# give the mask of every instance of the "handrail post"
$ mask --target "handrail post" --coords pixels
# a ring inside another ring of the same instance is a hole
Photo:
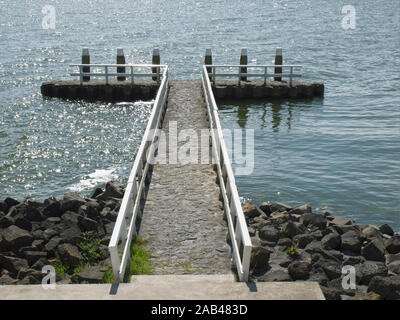
[[[159,65],[160,63],[160,55],[159,50],[158,48],[154,48],[153,51],[152,60],[152,64],[155,65]],[[160,69],[159,67],[155,67],[153,68],[152,69],[152,73],[157,75],[152,77],[152,81],[157,81],[158,84],[160,81]]]
[[[204,65],[212,65],[212,53],[210,48],[206,49],[206,51],[204,61]],[[209,67],[207,67],[206,70],[207,70],[207,74],[211,73],[212,71],[213,70]],[[215,81],[215,78],[213,78],[214,80]],[[215,84],[215,82],[213,83]]]
[[[130,66],[131,79],[131,83],[133,86],[134,81],[133,66]]]
[[[247,50],[246,48],[242,48],[241,50],[240,61],[240,65],[247,65],[248,63]],[[247,67],[242,67],[244,68],[240,68],[240,73],[247,73]],[[241,76],[241,80],[243,81],[247,81],[247,77],[245,76]]]
[[[267,77],[267,68],[269,67],[264,67],[264,85],[266,85]]]
[[[105,66],[105,77],[106,85],[108,85],[109,84],[108,79],[108,66]]]
[[[83,48],[82,51],[82,60],[81,58],[82,64],[90,64],[90,60],[89,49],[87,48]],[[90,67],[83,67],[83,72],[86,73],[90,73]],[[90,76],[84,76],[83,79],[84,82],[86,82],[90,80]]]
[[[292,86],[292,82],[293,72],[293,66],[290,66],[290,70],[289,81],[289,85]]]
[[[216,79],[216,68],[214,65],[212,68],[212,74],[213,84],[215,87]]]
[[[282,65],[283,61],[282,54],[282,48],[278,48],[280,47],[276,48],[275,63],[275,65]],[[275,67],[275,74],[281,74],[282,72],[282,68],[280,67]],[[278,81],[282,81],[282,78],[279,76],[273,78],[275,79],[273,80]]]
[[[80,78],[80,85],[84,84],[83,83],[83,76],[82,71],[82,67],[80,64],[79,68]]]
[[[124,52],[122,48],[117,48],[117,61],[116,59],[117,64],[125,64],[125,59]],[[126,67],[117,67],[117,73],[121,73],[125,74],[126,69],[124,68]],[[117,81],[125,81],[126,79],[126,77],[124,76],[120,77],[117,77]]]

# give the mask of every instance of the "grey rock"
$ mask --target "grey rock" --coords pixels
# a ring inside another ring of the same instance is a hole
[[[378,276],[374,276],[371,280],[368,287],[368,291],[374,292],[380,295],[384,299],[392,300],[396,299],[400,299],[400,275],[388,277]]]
[[[75,212],[77,212],[80,206],[84,205],[86,202],[84,199],[77,194],[75,193],[69,193],[65,194],[62,202],[61,207],[62,212],[70,211]]]
[[[288,211],[290,212],[287,213],[295,215],[293,214],[302,215],[308,213],[312,213],[312,209],[310,205],[306,204],[304,204],[304,205],[296,207]]]
[[[54,251],[57,247],[57,246],[63,242],[62,238],[57,236],[50,239],[45,246],[45,248],[46,252],[50,253]]]
[[[96,197],[97,200],[102,200],[104,201],[111,197],[114,198],[122,198],[124,193],[124,185],[116,181],[111,181],[106,184],[106,186],[105,191],[101,194]]]
[[[3,268],[16,275],[21,268],[28,268],[28,262],[24,259],[9,256],[2,254],[0,254],[0,268]]]
[[[287,205],[282,203],[276,202],[271,204],[270,207],[271,212],[280,212],[289,211],[293,208]]]
[[[263,274],[266,272],[269,266],[268,263],[270,256],[270,251],[263,247],[253,247],[251,254],[250,261],[250,268],[255,276]]]
[[[321,240],[322,246],[326,249],[337,249],[341,247],[341,236],[337,233],[332,233],[325,235]]]
[[[93,199],[94,199],[99,195],[104,192],[103,191],[101,188],[95,188],[92,192],[89,197]]]
[[[43,258],[47,259],[47,252],[35,251],[26,251],[25,250],[24,255],[27,261],[30,266],[34,265],[39,259]]]
[[[344,251],[351,251],[358,254],[361,252],[361,241],[359,232],[355,231],[348,231],[341,236],[341,249]]]
[[[6,216],[0,217],[0,228],[6,228],[14,224],[14,219],[11,217],[7,215]]]
[[[258,215],[259,217],[262,212],[262,211],[258,209],[256,205],[248,202],[242,205],[242,208],[244,216],[248,219],[257,217]]]
[[[52,228],[49,228],[43,231],[43,235],[44,239],[48,241],[48,240],[57,235],[58,235],[58,232]]]
[[[381,261],[385,261],[385,248],[381,240],[380,240],[376,238],[370,242],[365,246],[363,247],[361,252],[362,256],[366,258],[368,260]]]
[[[327,300],[342,300],[341,297],[340,290],[339,290],[335,288],[330,288],[321,285],[320,287],[322,292]]]
[[[393,273],[394,274],[400,274],[400,261],[394,261],[392,262],[387,265],[388,267],[389,272]]]
[[[310,263],[302,261],[294,261],[288,266],[288,270],[289,274],[293,280],[305,280],[309,277],[310,273],[311,267]]]
[[[79,265],[83,260],[83,258],[79,251],[77,247],[73,245],[68,243],[60,244],[57,248],[61,261],[69,266],[75,267]]]
[[[388,236],[393,236],[394,234],[394,232],[392,228],[387,224],[384,224],[380,226],[379,229],[382,233],[383,234],[390,235]]]
[[[339,216],[334,216],[333,220],[331,220],[331,224],[336,225],[353,225],[353,221],[352,220],[345,217]]]
[[[81,231],[78,226],[74,226],[67,229],[60,233],[60,236],[65,242],[77,245],[78,244],[83,241],[83,237]]]
[[[304,248],[315,239],[314,238],[312,235],[308,234],[300,234],[293,237],[293,242],[297,242],[299,248]]]
[[[45,200],[45,207],[43,210],[43,215],[46,217],[60,217],[62,213],[61,210],[61,206],[59,201],[53,198],[51,198]]]
[[[14,224],[20,228],[30,232],[32,229],[32,223],[28,220],[22,217],[17,217],[15,220]]]
[[[77,274],[76,277],[79,282],[96,283],[102,283],[102,280],[105,272],[103,268],[98,266],[94,266],[92,267],[87,267]]]
[[[384,245],[387,252],[391,254],[395,254],[400,253],[400,235],[394,235],[389,239],[385,241]]]
[[[384,263],[380,262],[371,261],[367,261],[360,265],[356,265],[356,275],[358,280],[359,278],[359,283],[366,285],[368,285],[371,280],[374,276],[386,276],[388,271],[388,270]]]
[[[333,260],[329,260],[324,258],[320,258],[315,264],[314,262],[314,267],[320,267],[325,273],[329,279],[330,280],[337,279],[337,278],[341,277],[342,273],[341,264],[337,263]]]
[[[260,239],[276,243],[279,239],[279,232],[275,227],[271,226],[265,226],[260,230],[259,231],[259,235]]]
[[[34,221],[39,222],[43,220],[43,217],[39,209],[35,207],[32,207],[28,206],[25,217],[30,221]]]
[[[314,281],[319,283],[321,287],[322,286],[326,286],[329,280],[329,279],[323,269],[319,267],[315,267],[313,266],[309,276],[308,281]]]
[[[16,284],[18,280],[13,278],[8,274],[3,274],[0,278],[0,285],[12,285]]]
[[[293,245],[293,243],[291,239],[289,238],[280,238],[276,244],[276,246],[284,247],[285,249]]]
[[[285,268],[273,268],[257,279],[257,281],[264,282],[276,282],[276,281],[280,282],[287,281],[291,281],[291,278],[288,272]]]
[[[79,216],[78,219],[78,226],[80,229],[80,230],[84,232],[89,231],[93,231],[98,229],[99,225],[100,224],[96,221],[89,218],[83,216]]]
[[[385,259],[386,257],[386,264],[390,264],[392,262],[396,261],[400,261],[400,253],[396,254],[386,254]]]
[[[32,269],[37,270],[41,272],[44,266],[48,265],[50,264],[48,260],[45,258],[39,258],[31,267]]]
[[[297,227],[295,223],[291,222],[288,222],[284,224],[281,229],[281,234],[285,237],[292,238],[297,235],[302,233],[302,231]]]
[[[360,256],[344,256],[343,263],[343,265],[350,265],[354,266],[355,265],[364,263],[367,260],[364,257]]]
[[[0,231],[5,243],[9,249],[17,251],[20,248],[24,246],[28,246],[32,243],[33,239],[32,235],[28,232],[14,225],[12,225],[7,228]]]
[[[17,200],[10,197],[7,197],[4,201],[4,202],[8,207],[9,208],[14,207],[12,206],[16,206],[21,203]]]
[[[309,227],[315,227],[318,229],[325,229],[327,225],[327,219],[322,215],[320,214],[306,213],[301,216],[300,221],[304,226]]]
[[[366,226],[366,227],[362,229],[362,236],[365,240],[370,241],[377,239],[381,242],[383,243],[382,232],[381,234],[380,230],[372,226]]]
[[[271,214],[272,212],[270,205],[266,202],[264,202],[260,204],[260,210],[264,212],[267,216]]]
[[[89,218],[94,220],[99,221],[101,217],[100,214],[101,208],[100,204],[96,201],[92,200],[87,202],[79,208],[78,213],[79,211],[79,214],[83,215]]]

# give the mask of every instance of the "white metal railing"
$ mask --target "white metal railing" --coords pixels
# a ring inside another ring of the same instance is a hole
[[[223,77],[227,78],[229,77],[238,78],[239,85],[243,77],[250,77],[263,78],[265,85],[269,77],[278,78],[288,77],[291,86],[293,78],[297,77],[301,77],[301,73],[295,73],[296,69],[302,68],[302,65],[206,65],[208,74],[214,85],[217,77]],[[216,73],[216,69],[227,69],[235,71],[237,67],[237,72]],[[256,73],[247,73],[247,68],[252,69],[257,69],[263,71]],[[269,69],[275,70],[269,73]]]
[[[227,218],[229,232],[232,244],[233,254],[233,258],[236,264],[239,278],[240,281],[248,281],[250,262],[250,257],[252,245],[237,189],[233,172],[224,139],[218,115],[218,110],[212,90],[210,79],[209,79],[206,65],[204,65],[202,71],[202,85],[207,108],[207,113],[209,121],[212,143],[213,155],[217,168],[221,191],[223,199],[225,213]]]
[[[162,74],[162,79],[146,129],[132,168],[125,191],[108,248],[110,253],[115,281],[122,282],[124,278],[126,267],[130,258],[130,249],[133,236],[136,236],[136,218],[141,215],[140,205],[140,201],[143,197],[146,177],[149,167],[148,157],[154,155],[155,141],[157,135],[157,131],[161,126],[166,105],[166,101],[168,93],[168,66],[161,66],[165,68]],[[119,247],[123,249],[121,258]]]
[[[157,81],[157,83],[160,83],[161,76],[163,72],[161,69],[165,69],[166,65],[139,64],[71,64],[70,67],[79,67],[79,72],[70,73],[71,76],[79,76],[80,80],[80,84],[83,84],[85,77],[94,77],[105,78],[105,83],[109,85],[109,78],[115,77],[122,78],[129,78],[133,85],[135,78],[143,78],[150,77]],[[151,68],[152,72],[148,73],[142,72],[136,72],[147,68]],[[97,70],[100,69],[104,69],[104,72],[93,72],[93,69]],[[83,68],[90,68],[91,72],[85,72]],[[124,72],[118,72],[118,68],[125,68]],[[127,68],[130,72],[125,72]]]

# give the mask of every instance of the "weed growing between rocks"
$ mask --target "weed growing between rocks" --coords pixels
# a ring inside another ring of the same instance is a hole
[[[149,250],[143,247],[148,241],[137,236],[133,241],[131,247],[131,254],[130,259],[125,278],[126,282],[131,282],[131,275],[150,275],[155,273],[151,265],[151,254]]]

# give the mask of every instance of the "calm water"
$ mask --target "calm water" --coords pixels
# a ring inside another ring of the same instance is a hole
[[[68,190],[86,193],[94,186],[112,178],[124,180],[129,171],[150,111],[147,104],[94,104],[42,99],[39,85],[44,81],[68,78],[69,63],[79,63],[82,46],[89,46],[93,63],[115,63],[116,47],[124,47],[128,62],[150,62],[152,47],[159,46],[163,63],[169,64],[174,78],[198,78],[205,48],[212,47],[215,63],[238,63],[240,47],[248,47],[250,63],[271,63],[276,46],[283,46],[284,62],[303,65],[304,80],[325,82],[326,98],[304,101],[250,102],[238,105],[235,101],[220,107],[221,122],[225,128],[255,128],[255,167],[252,176],[237,177],[240,194],[255,201],[278,200],[295,205],[308,202],[315,208],[327,208],[339,214],[351,216],[360,223],[390,223],[400,231],[400,63],[399,1],[369,0],[352,2],[312,0],[304,1],[173,0],[121,1],[0,1],[0,199],[6,196],[43,198],[52,195],[59,197]],[[344,30],[341,25],[343,5],[352,4],[356,7],[356,30]],[[42,29],[42,6],[52,4],[56,11],[56,28]]]

